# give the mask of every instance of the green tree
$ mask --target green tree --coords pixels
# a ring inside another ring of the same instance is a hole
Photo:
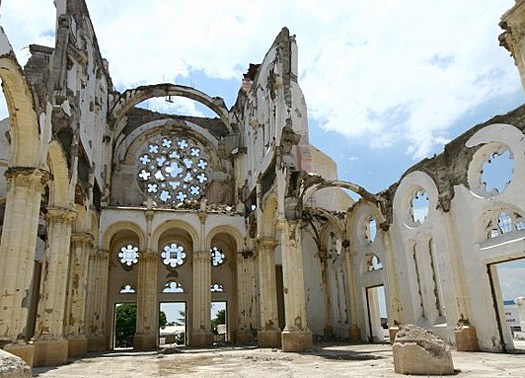
[[[126,303],[118,306],[116,310],[116,347],[129,347],[133,345],[133,338],[136,332],[137,307],[135,303]],[[162,311],[159,312],[159,326],[163,329],[167,324],[167,315]]]
[[[224,309],[220,309],[216,314],[215,318],[211,320],[211,326],[212,332],[216,334],[217,332],[217,325],[222,324],[226,324],[226,310]]]
[[[126,303],[119,305],[116,309],[116,347],[129,347],[133,345],[133,338],[135,334],[136,330],[136,303]]]

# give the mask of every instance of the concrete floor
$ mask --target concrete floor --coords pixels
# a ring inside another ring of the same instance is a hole
[[[34,377],[108,377],[112,378],[127,377],[167,377],[171,376],[190,377],[254,377],[259,378],[282,377],[394,377],[392,349],[389,344],[376,344],[354,345],[329,343],[331,344],[316,344],[309,353],[284,353],[276,349],[234,348],[230,347],[213,349],[183,349],[178,353],[171,354],[141,353],[122,351],[89,356],[63,366],[32,369]],[[479,352],[475,353],[457,352],[453,350],[453,359],[457,377],[525,377],[525,341],[516,348],[523,348],[523,353],[509,354]]]

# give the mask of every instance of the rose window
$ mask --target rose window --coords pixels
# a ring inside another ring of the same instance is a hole
[[[137,264],[139,255],[137,247],[130,244],[127,245],[122,247],[118,255],[122,264],[127,266],[129,267],[133,264]]]
[[[186,254],[183,247],[174,243],[172,243],[165,246],[161,255],[164,264],[172,268],[176,267],[183,264],[187,255]]]
[[[189,138],[167,137],[161,137],[150,142],[138,159],[138,171],[137,176],[140,184],[147,195],[157,200],[162,204],[175,204],[191,202],[197,200],[202,196],[209,177],[209,164],[203,148],[199,143]]]
[[[211,262],[213,266],[218,266],[223,264],[224,262],[225,256],[221,249],[217,248],[218,247],[214,247],[210,249],[211,257]]]

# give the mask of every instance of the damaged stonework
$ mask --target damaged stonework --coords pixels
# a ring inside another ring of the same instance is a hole
[[[422,328],[414,325],[408,324],[401,327],[397,334],[393,345],[394,363],[394,371],[399,374],[424,375],[450,375],[454,374],[454,369],[451,352],[449,347],[444,341]]]

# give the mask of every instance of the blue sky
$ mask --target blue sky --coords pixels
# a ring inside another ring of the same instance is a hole
[[[443,145],[472,126],[496,115],[508,112],[525,102],[517,70],[508,52],[498,45],[499,17],[515,4],[513,0],[490,0],[480,5],[479,0],[386,0],[265,1],[137,0],[132,1],[87,0],[102,55],[107,59],[115,86],[120,91],[140,85],[168,82],[192,86],[213,96],[223,97],[229,107],[233,104],[248,63],[260,63],[281,28],[286,25],[296,37],[299,49],[299,80],[308,106],[311,143],[331,156],[338,164],[340,178],[360,184],[372,192],[383,190],[399,179],[405,170],[423,158],[441,152]],[[24,64],[29,55],[28,44],[33,43],[54,46],[55,10],[52,0],[4,0],[0,7],[0,22],[10,39],[20,62]],[[190,114],[204,114],[191,100],[178,100],[167,110]],[[0,101],[0,116],[6,115],[4,101]],[[167,107],[161,99],[150,106]]]

